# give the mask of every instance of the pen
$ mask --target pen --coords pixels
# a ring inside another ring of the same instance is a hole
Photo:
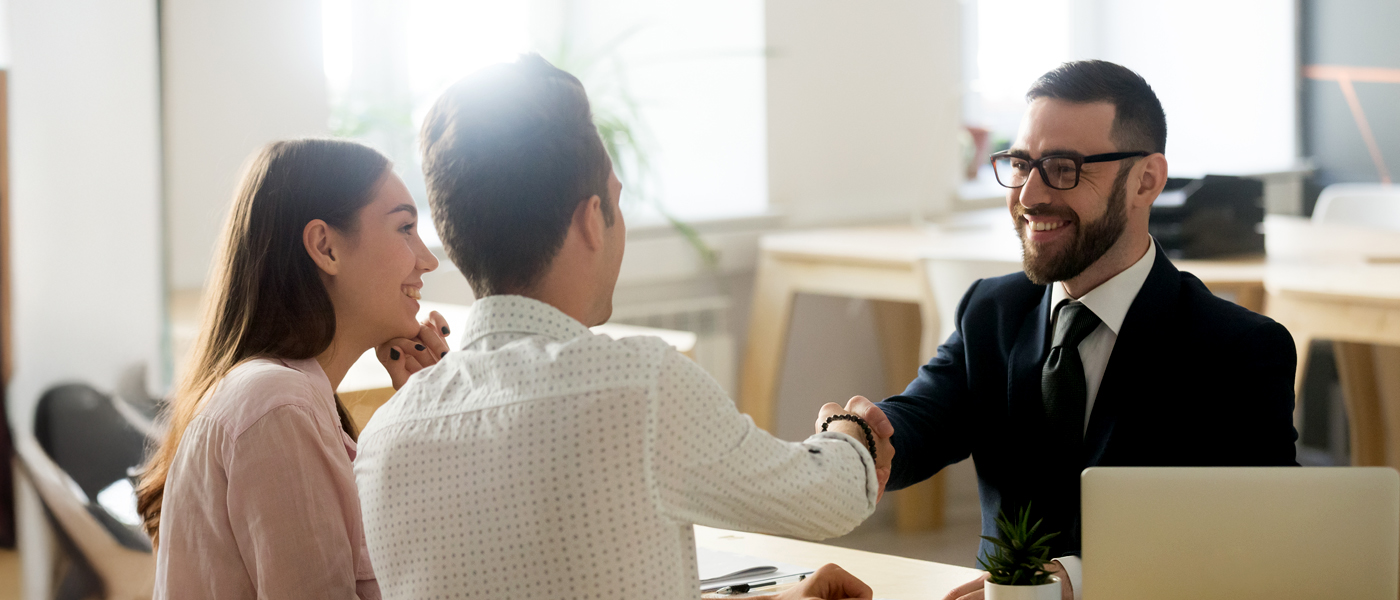
[[[747,593],[753,589],[803,581],[808,574],[799,574],[793,576],[778,578],[770,581],[762,582],[739,584],[724,587],[716,591],[719,594],[730,595]]]

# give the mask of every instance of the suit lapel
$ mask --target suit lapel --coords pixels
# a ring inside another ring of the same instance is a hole
[[[1017,340],[1011,350],[1008,362],[1008,411],[1014,421],[1037,428],[1045,421],[1044,407],[1041,397],[1041,373],[1049,342],[1048,331],[1050,314],[1051,292],[1049,286],[1045,286],[1045,290],[1038,306],[1024,317]]]
[[[1155,243],[1156,255],[1152,269],[1124,319],[1095,399],[1085,439],[1085,466],[1094,466],[1100,463],[1124,403],[1133,401],[1135,387],[1150,379],[1144,375],[1153,370],[1158,362],[1156,351],[1160,344],[1163,324],[1168,311],[1176,302],[1180,291],[1180,272],[1168,259],[1160,246]]]

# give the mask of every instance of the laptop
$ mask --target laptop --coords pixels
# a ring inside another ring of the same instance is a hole
[[[1332,598],[1396,600],[1400,565],[1400,474],[1387,467],[1273,468],[1089,468],[1082,473],[1082,551],[1085,600],[1214,598],[1279,600]]]

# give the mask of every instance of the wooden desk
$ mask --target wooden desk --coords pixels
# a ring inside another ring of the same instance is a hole
[[[1299,351],[1299,372],[1297,384],[1300,390],[1308,350],[1313,340],[1330,340],[1334,342],[1337,365],[1348,415],[1352,465],[1400,467],[1400,287],[1400,264],[1354,264],[1272,267],[1266,279],[1268,315],[1287,327],[1294,338]]]
[[[835,563],[870,585],[876,598],[891,598],[899,600],[941,600],[948,591],[979,576],[981,572],[974,569],[838,547],[765,535],[695,526],[696,544],[701,547],[791,563],[815,569],[826,563]]]
[[[795,296],[801,292],[872,300],[885,373],[886,394],[898,394],[909,384],[926,358],[919,350],[937,323],[925,327],[921,313],[930,314],[920,259],[934,257],[1020,261],[1020,243],[1005,212],[998,209],[961,215],[956,221],[924,227],[902,226],[832,229],[771,234],[762,237],[748,341],[741,373],[739,407],[770,433],[775,427],[776,388],[780,375]],[[1250,310],[1263,311],[1265,260],[1260,256],[1218,261],[1173,261],[1179,268],[1195,273],[1216,293],[1229,296]],[[932,529],[942,526],[942,476],[895,494],[900,530]]]

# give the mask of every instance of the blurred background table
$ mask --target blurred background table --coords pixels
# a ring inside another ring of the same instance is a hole
[[[1309,350],[1315,340],[1332,341],[1347,414],[1351,462],[1355,466],[1400,466],[1400,232],[1341,225],[1316,226],[1304,219],[1270,219],[1267,241],[1269,262],[1265,277],[1266,313],[1289,329],[1300,353],[1297,387],[1301,391]]]

